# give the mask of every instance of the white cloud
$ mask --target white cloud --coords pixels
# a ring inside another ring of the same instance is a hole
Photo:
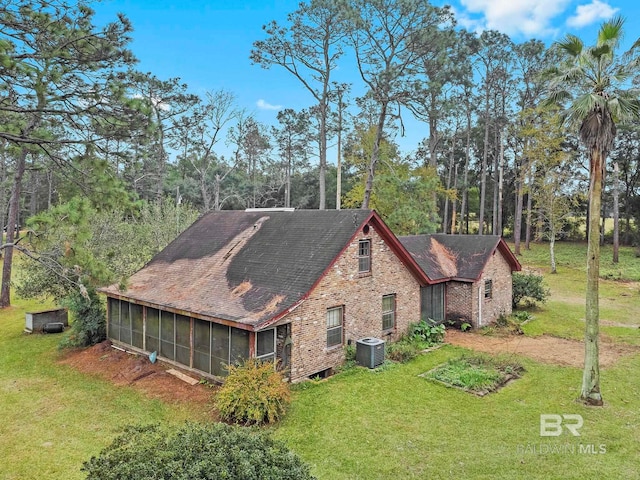
[[[159,110],[165,111],[169,111],[171,110],[171,106],[157,98],[153,97],[151,99],[151,104]],[[141,94],[137,93],[132,96],[132,98],[139,99],[147,99]]]
[[[593,0],[592,3],[578,6],[574,15],[567,19],[567,25],[570,27],[580,28],[594,23],[600,20],[606,20],[612,17],[620,9],[611,7],[608,3],[603,2],[599,0]]]
[[[479,19],[474,19],[470,17],[464,12],[459,11],[459,10],[452,6],[451,5],[451,9],[455,16],[458,27],[459,26],[470,32],[474,32],[479,34],[486,29],[483,21]]]
[[[269,103],[262,99],[259,99],[256,103],[256,104],[259,109],[268,110],[280,110],[283,108],[282,105],[274,105]]]
[[[551,35],[555,34],[555,29],[550,25],[553,19],[563,13],[570,0],[461,0],[461,4],[466,8],[469,13],[481,14],[484,18],[484,28],[497,30],[510,35],[522,34],[528,37]]]

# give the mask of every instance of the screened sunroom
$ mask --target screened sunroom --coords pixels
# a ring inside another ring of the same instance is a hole
[[[287,327],[272,328],[255,332],[142,305],[110,297],[108,301],[108,337],[113,341],[148,353],[157,352],[158,357],[206,374],[219,377],[227,375],[227,365],[238,363],[252,356],[265,360],[275,360],[278,343],[280,343],[280,355],[287,332]]]

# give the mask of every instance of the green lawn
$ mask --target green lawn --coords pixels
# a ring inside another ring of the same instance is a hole
[[[419,375],[462,353],[460,349],[447,346],[402,365],[379,373],[359,369],[316,384],[306,384],[298,387],[291,412],[276,433],[313,466],[314,472],[321,479],[546,479],[556,478],[571,479],[597,478],[602,479],[637,478],[637,462],[640,437],[640,384],[637,377],[640,361],[638,356],[604,372],[602,380],[606,406],[600,409],[584,407],[574,401],[579,392],[581,373],[578,369],[547,366],[523,359],[526,374],[499,391],[482,398],[428,381]],[[568,414],[581,414],[585,420],[580,436],[539,437],[540,414]],[[578,453],[581,445],[605,446],[606,454]],[[531,448],[548,449],[564,448],[565,453],[549,454],[531,453]]]
[[[558,273],[553,275],[549,274],[549,250],[547,244],[532,244],[529,251],[524,250],[520,260],[526,267],[533,267],[541,271],[545,278],[545,284],[551,289],[551,297],[545,305],[529,310],[534,316],[535,320],[524,326],[525,334],[532,335],[550,334],[565,338],[582,339],[584,335],[585,295],[586,277],[586,244],[560,243],[556,247]],[[634,249],[628,247],[620,249],[620,262],[615,266],[611,261],[611,246],[602,247],[601,272],[605,274],[616,269],[616,277],[624,279],[620,281],[602,279],[600,283],[600,309],[601,333],[623,343],[640,345],[640,285],[640,258],[636,257]]]
[[[124,426],[131,423],[177,422],[188,418],[197,419],[197,414],[154,400],[150,400],[128,388],[114,388],[110,383],[86,376],[70,368],[57,363],[59,335],[24,334],[24,312],[44,309],[47,305],[35,302],[15,301],[13,307],[0,313],[0,480],[47,479],[77,479],[84,478],[80,470],[83,461],[100,452]]]
[[[581,369],[544,365],[525,358],[519,358],[526,370],[523,377],[482,398],[432,382],[418,376],[469,351],[446,345],[403,365],[396,364],[376,372],[356,367],[326,380],[295,385],[291,409],[283,423],[273,428],[275,434],[311,465],[318,479],[533,479],[636,478],[640,443],[640,355],[631,356],[602,371],[603,408],[589,408],[575,402],[581,381]],[[24,312],[44,306],[18,301],[14,307],[0,312],[0,479],[82,479],[81,463],[99,452],[126,424],[204,420],[198,412],[149,399],[127,387],[116,387],[57,363],[59,335],[23,335]],[[535,318],[524,327],[528,335],[548,333],[569,338],[582,338],[584,311],[584,245],[559,244],[559,274],[544,276],[553,293],[547,305],[531,311]],[[602,331],[616,341],[640,344],[640,329],[621,326],[635,324],[640,317],[640,291],[637,286],[606,281],[602,282],[602,317],[617,326],[603,326]],[[579,438],[565,432],[559,437],[540,437],[540,414],[580,414],[585,419]],[[545,247],[536,245],[520,261],[545,271]],[[633,278],[633,271],[640,271],[640,260],[630,255],[629,264],[621,267],[621,278]]]

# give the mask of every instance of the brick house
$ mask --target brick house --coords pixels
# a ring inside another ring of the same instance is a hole
[[[501,314],[509,315],[512,311],[512,272],[521,270],[521,265],[504,240],[500,236],[480,235],[457,235],[435,234],[400,237],[401,242],[419,265],[433,284],[422,287],[422,318],[428,317],[440,321],[445,319],[460,324],[467,323],[476,328],[494,323]]]
[[[292,383],[316,375],[326,376],[344,361],[344,346],[364,337],[375,337],[393,341],[424,315],[436,318],[453,313],[472,317],[478,307],[472,296],[486,278],[495,279],[495,294],[502,286],[493,272],[511,273],[500,261],[484,261],[485,271],[477,278],[455,275],[429,277],[436,273],[425,260],[425,255],[433,249],[420,250],[426,236],[404,237],[402,244],[374,210],[308,210],[286,211],[250,210],[246,211],[218,211],[205,214],[139,271],[132,275],[122,290],[117,284],[100,290],[107,295],[107,318],[108,336],[113,342],[141,352],[157,352],[158,357],[206,376],[219,377],[226,375],[225,366],[245,358],[276,359]],[[443,301],[445,292],[462,296],[459,308],[456,300]],[[406,238],[414,238],[413,250],[404,243]],[[484,323],[489,308],[485,304],[482,318]]]

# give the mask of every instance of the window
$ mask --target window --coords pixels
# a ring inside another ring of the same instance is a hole
[[[257,332],[256,337],[256,358],[263,361],[275,361],[275,329],[268,329],[270,330],[261,331]]]
[[[395,327],[395,295],[386,295],[382,297],[382,329],[387,330],[391,329]]]
[[[337,346],[342,344],[343,307],[336,307],[327,310],[327,347]]]
[[[484,284],[484,297],[487,299],[491,299],[492,297],[492,280],[486,280]]]
[[[445,319],[445,282],[433,285],[421,287],[421,319],[430,319],[441,324]]]
[[[359,273],[366,273],[371,271],[371,241],[367,239],[368,240],[360,240],[359,243],[358,249]]]

